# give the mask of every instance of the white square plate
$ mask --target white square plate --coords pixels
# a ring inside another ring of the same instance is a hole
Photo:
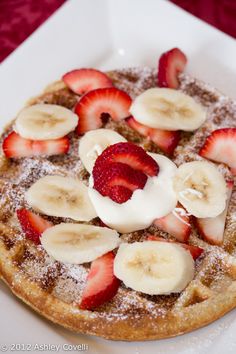
[[[48,83],[61,77],[63,73],[77,67],[94,67],[104,69],[140,65],[155,65],[161,52],[175,46],[182,48],[189,58],[188,71],[193,75],[208,82],[230,96],[236,99],[236,44],[232,38],[216,30],[164,0],[70,0],[11,55],[0,65],[0,119],[2,127],[13,117],[27,99],[39,93]],[[94,337],[74,334],[41,318],[11,295],[10,291],[1,282],[0,287],[0,306],[1,310],[0,323],[0,344],[22,343],[55,344],[61,345],[60,353],[68,351],[68,347],[63,348],[63,344],[77,345],[83,343],[89,345],[88,353],[158,354],[177,354],[236,353],[236,312],[232,311],[227,315],[209,326],[177,338],[148,342],[113,342]],[[70,353],[78,353],[78,349],[70,347]]]

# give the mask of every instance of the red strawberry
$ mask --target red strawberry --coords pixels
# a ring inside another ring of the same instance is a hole
[[[228,181],[227,184],[227,198],[226,207],[224,211],[219,215],[215,217],[211,218],[195,218],[194,221],[198,231],[203,238],[210,243],[216,245],[220,245],[223,243],[225,226],[228,207],[230,202],[232,192],[234,183],[233,181]]]
[[[113,252],[109,252],[93,261],[87,278],[87,282],[85,287],[79,307],[82,309],[91,310],[97,307],[110,300],[114,297],[118,290],[120,284],[120,280],[115,277],[113,269],[115,256],[114,256]]]
[[[133,129],[139,133],[139,134],[144,136],[146,137],[150,137],[150,130],[155,128],[151,128],[143,124],[142,124],[135,120],[133,116],[130,116],[125,119],[125,120],[128,125]]]
[[[195,260],[201,255],[204,250],[203,248],[196,246],[185,244],[181,244],[179,243],[180,245],[187,250],[189,250],[194,260]]]
[[[94,188],[101,194],[104,196],[109,196],[113,200],[118,203],[124,202],[128,200],[131,196],[133,191],[140,188],[143,189],[147,181],[147,177],[144,173],[140,171],[136,171],[126,164],[118,162],[112,163],[107,163],[97,165],[96,162],[93,170]],[[119,188],[120,196],[118,196],[117,189],[113,188],[119,186],[124,188]]]
[[[35,140],[31,140],[23,138],[15,132],[12,132],[4,139],[2,147],[4,153],[6,157],[11,158],[15,158],[35,156],[46,155],[48,156],[60,154],[67,153],[69,149],[69,138],[65,137],[59,139],[49,140],[41,140],[43,141]]]
[[[204,250],[201,248],[200,247],[187,244],[185,244],[173,241],[174,240],[168,240],[161,237],[156,236],[152,235],[148,235],[147,240],[150,241],[155,241],[170,242],[175,243],[180,245],[187,250],[190,251],[191,254],[194,260],[195,260],[201,255]]]
[[[164,152],[171,155],[178,144],[178,143],[180,139],[180,132],[178,131],[170,131],[152,128],[149,127],[142,124],[138,122],[131,116],[127,118],[126,117],[126,121],[129,126],[135,130],[140,134],[148,138],[152,141]]]
[[[172,155],[175,149],[179,142],[180,138],[180,132],[178,131],[171,131],[156,129],[151,129],[150,134],[150,138],[161,150],[167,154]]]
[[[74,92],[77,94],[81,95],[95,89],[107,87],[111,87],[113,86],[112,82],[109,77],[100,71],[91,68],[89,69],[82,68],[84,69],[73,70],[63,75],[62,79],[67,86]]]
[[[112,187],[111,187],[108,193],[108,195],[111,199],[117,203],[121,204],[122,203],[126,202],[128,200],[132,197],[132,190],[128,189],[128,188],[121,185],[116,185]]]
[[[107,147],[97,159],[96,162],[96,166],[101,164],[103,165],[107,163],[116,162],[120,162],[128,165],[134,169],[142,172],[150,176],[157,176],[159,169],[159,167],[156,161],[149,155],[146,152],[143,148],[135,144],[128,142],[120,142]]]
[[[174,213],[172,212],[165,216],[161,218],[155,220],[154,223],[159,229],[168,233],[172,236],[174,237],[181,242],[187,242],[189,238],[191,232],[190,217],[186,212],[182,205],[178,204],[176,209]]]
[[[47,229],[53,226],[54,225],[50,222],[44,219],[40,216],[26,209],[20,209],[16,211],[17,215],[17,217],[21,225],[21,227],[27,238],[31,240],[36,244],[40,244],[40,238],[42,233]]]
[[[236,128],[223,128],[213,131],[211,134],[206,140],[204,144],[200,150],[199,155],[205,158],[218,162],[224,163],[230,167],[233,174],[236,175]]]
[[[129,109],[132,101],[129,95],[123,91],[113,87],[108,88],[102,88],[91,91],[84,95],[77,104],[75,108],[75,113],[79,116],[79,121],[77,129],[78,134],[82,134],[90,130],[99,128],[103,125],[102,114],[109,114],[111,118],[117,121],[121,120],[129,116]]]
[[[159,60],[158,73],[158,86],[161,87],[166,87],[176,89],[179,87],[179,83],[178,78],[179,73],[183,72],[187,62],[187,58],[183,52],[179,49],[178,48],[174,48],[162,54]]]

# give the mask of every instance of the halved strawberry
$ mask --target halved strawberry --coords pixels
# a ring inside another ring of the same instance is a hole
[[[178,131],[170,131],[152,128],[149,127],[138,122],[131,116],[127,118],[126,117],[126,121],[129,126],[135,130],[140,134],[148,138],[156,144],[161,150],[167,154],[171,155],[174,151],[179,142],[180,138],[180,132]]]
[[[66,137],[60,138],[60,139],[36,141],[37,140],[31,140],[23,138],[18,134],[16,132],[12,132],[4,139],[2,147],[4,153],[6,157],[11,158],[17,158],[34,156],[45,155],[49,156],[54,155],[67,153],[69,149],[69,139]]]
[[[125,119],[125,120],[128,125],[133,129],[139,133],[139,134],[144,136],[146,137],[150,137],[150,130],[155,128],[151,128],[145,125],[140,123],[136,120],[135,120],[133,116],[130,116]]]
[[[182,205],[178,204],[177,207],[174,212],[172,212],[165,216],[161,218],[155,220],[154,223],[159,229],[168,233],[172,236],[174,237],[181,242],[187,242],[189,238],[191,232],[190,217],[186,212]]]
[[[224,211],[219,215],[215,217],[211,218],[195,218],[194,221],[196,227],[201,236],[207,241],[212,244],[216,245],[220,245],[223,243],[225,226],[227,213],[231,197],[234,184],[234,182],[232,181],[228,181],[227,184],[227,196],[226,207]]]
[[[178,48],[174,48],[162,54],[159,60],[158,71],[158,86],[161,87],[166,87],[176,89],[179,87],[179,82],[178,77],[179,73],[183,72],[187,62],[187,58],[185,54],[179,49]]]
[[[114,297],[118,290],[120,284],[120,280],[115,277],[113,269],[114,265],[114,256],[113,252],[109,252],[93,261],[87,278],[87,282],[85,288],[83,292],[81,301],[79,305],[81,309],[91,310],[97,307],[110,300]]]
[[[161,237],[160,237],[153,235],[148,235],[147,240],[150,241],[157,241],[168,242],[172,242],[180,245],[187,250],[190,251],[191,254],[194,260],[195,260],[201,255],[204,250],[205,249],[200,248],[200,247],[187,244],[176,242],[172,240],[168,240]]]
[[[113,87],[108,88],[102,88],[91,91],[84,95],[77,104],[75,108],[75,113],[79,116],[79,121],[77,129],[78,134],[82,134],[90,130],[100,128],[103,124],[102,114],[109,114],[110,117],[116,121],[122,120],[123,119],[130,115],[129,110],[132,101],[129,95],[123,91]]]
[[[151,129],[149,134],[150,140],[154,142],[162,151],[169,155],[172,155],[179,142],[180,138],[180,131],[171,131],[156,129]]]
[[[115,202],[120,204],[125,202],[131,198],[133,193],[131,189],[128,189],[128,188],[121,185],[115,185],[109,189],[108,196]]]
[[[118,162],[112,163],[107,163],[96,165],[96,162],[93,170],[94,188],[101,194],[104,196],[109,196],[113,200],[118,203],[122,203],[128,200],[131,196],[133,191],[137,189],[143,189],[147,181],[147,177],[144,173],[140,171],[136,171],[126,164]],[[118,195],[116,186],[124,187],[119,189],[120,195]]]
[[[223,129],[218,129],[212,132],[210,136],[208,136],[204,144],[200,150],[199,155],[205,158],[218,162],[224,163],[230,167],[233,174],[236,175],[236,128],[221,128]]]
[[[113,86],[112,82],[108,76],[102,72],[101,71],[90,68],[81,68],[83,69],[79,69],[71,71],[63,75],[62,79],[67,86],[74,92],[77,94],[81,95],[95,89],[107,87],[111,87]]]
[[[120,162],[128,165],[136,170],[141,171],[149,176],[157,176],[159,169],[159,167],[156,161],[149,155],[146,152],[143,148],[135,144],[128,142],[121,142],[108,146],[97,159],[95,164],[97,168],[98,165],[107,163],[116,162]]]
[[[27,238],[31,240],[36,244],[40,244],[40,238],[42,233],[47,229],[53,226],[54,225],[50,222],[44,219],[40,216],[26,209],[20,209],[16,211],[17,215],[17,217],[21,225],[21,227]]]
[[[183,244],[179,243],[184,248],[187,250],[189,250],[194,260],[195,260],[203,253],[204,249],[200,247],[187,244]]]

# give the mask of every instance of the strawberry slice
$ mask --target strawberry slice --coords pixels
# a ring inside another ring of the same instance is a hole
[[[200,150],[199,155],[203,157],[217,162],[224,163],[230,167],[233,174],[236,175],[236,128],[221,128],[223,129],[218,129],[212,132],[210,136],[208,136],[204,144]]]
[[[158,86],[160,87],[164,87],[176,89],[179,87],[179,83],[178,76],[185,68],[187,62],[187,58],[185,54],[179,49],[178,48],[174,48],[162,54],[159,60],[158,71]]]
[[[125,119],[125,120],[128,125],[133,129],[139,133],[141,135],[146,137],[150,137],[150,130],[156,130],[153,128],[151,128],[145,125],[140,123],[136,120],[135,120],[133,116],[130,116]]]
[[[114,256],[113,252],[110,252],[98,258],[91,263],[91,267],[87,278],[87,282],[85,288],[83,292],[81,301],[79,305],[81,309],[91,310],[97,307],[110,300],[114,297],[118,290],[120,284],[120,280],[115,277],[113,269],[114,265]]]
[[[65,137],[59,139],[49,140],[31,140],[23,138],[18,134],[16,132],[12,132],[4,139],[2,147],[4,153],[6,157],[11,158],[16,158],[36,156],[46,155],[48,156],[67,153],[69,149],[69,138]]]
[[[42,233],[47,229],[53,226],[54,225],[50,222],[44,219],[40,216],[26,209],[20,209],[16,211],[18,220],[19,220],[22,229],[25,234],[25,236],[36,244],[40,244],[40,238]]]
[[[180,132],[178,131],[171,131],[156,129],[152,129],[150,130],[150,134],[149,136],[151,141],[152,141],[165,153],[169,155],[172,155],[179,142],[180,138]]]
[[[194,260],[195,260],[201,255],[204,250],[204,249],[200,247],[187,244],[183,244],[179,243],[184,248],[187,250],[189,250]]]
[[[204,250],[205,249],[200,248],[200,247],[187,244],[185,244],[173,241],[174,240],[168,240],[161,237],[160,237],[153,235],[148,235],[147,240],[149,241],[153,241],[170,242],[175,243],[180,245],[187,250],[190,251],[191,254],[194,260],[195,260],[201,255]]]
[[[62,79],[67,86],[74,92],[79,95],[81,95],[95,89],[107,87],[111,87],[113,86],[112,82],[108,76],[100,71],[90,68],[81,68],[83,69],[74,70],[67,73],[63,75]]]
[[[138,122],[131,116],[127,118],[126,117],[126,122],[129,126],[140,134],[148,138],[152,141],[165,153],[171,155],[174,151],[179,142],[180,138],[180,132],[178,131],[170,131],[152,128],[149,127]]]
[[[142,171],[144,173],[149,176],[157,176],[159,169],[159,167],[156,161],[149,155],[146,152],[143,148],[135,144],[128,142],[120,142],[107,147],[97,159],[96,164],[97,168],[101,164],[103,165],[108,163],[115,162],[120,162],[128,165],[134,169],[138,171]]]
[[[224,233],[227,213],[231,197],[234,184],[234,182],[232,181],[228,181],[227,184],[227,196],[226,207],[224,211],[219,215],[215,217],[211,218],[195,218],[194,221],[196,227],[200,235],[207,241],[212,244],[217,245],[222,245],[224,238]]]
[[[84,95],[77,104],[75,108],[75,113],[79,116],[79,121],[77,129],[78,134],[82,134],[90,130],[97,129],[103,126],[103,118],[104,114],[108,114],[113,120],[118,121],[123,119],[130,115],[129,110],[132,101],[129,95],[123,91],[113,87],[107,88],[102,88],[91,91]]]
[[[174,237],[181,242],[187,242],[189,238],[191,232],[190,217],[186,212],[186,210],[181,206],[183,205],[178,204],[177,207],[174,212],[172,212],[165,216],[154,221],[154,225],[156,225],[159,229],[168,233],[172,236]]]
[[[101,194],[104,196],[109,196],[113,200],[118,203],[122,203],[128,200],[131,196],[133,191],[137,189],[143,189],[147,181],[147,177],[144,173],[140,171],[136,171],[126,164],[118,162],[112,163],[107,163],[97,165],[96,162],[93,170],[94,188]],[[116,186],[124,187],[117,190]],[[120,196],[118,195],[120,192]]]
[[[111,199],[117,203],[121,204],[122,203],[126,202],[128,200],[132,197],[132,190],[128,189],[128,188],[121,185],[116,185],[112,187],[111,187],[108,193],[108,195]]]

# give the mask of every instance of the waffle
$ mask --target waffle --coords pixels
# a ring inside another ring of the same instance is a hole
[[[135,291],[122,285],[113,299],[92,311],[81,310],[78,306],[89,269],[89,264],[73,265],[63,264],[50,258],[41,246],[37,246],[25,238],[17,221],[15,213],[16,209],[27,206],[24,197],[25,191],[39,178],[49,174],[55,174],[65,176],[76,176],[88,184],[88,174],[81,164],[78,155],[79,139],[75,132],[70,134],[71,145],[70,154],[46,158],[39,157],[9,160],[2,156],[0,163],[0,186],[1,190],[0,211],[0,276],[15,295],[44,317],[73,331],[99,336],[114,340],[150,340],[176,336],[206,325],[219,318],[236,306],[236,189],[233,192],[228,212],[223,246],[213,246],[204,241],[193,227],[189,243],[204,248],[204,253],[196,260],[195,277],[184,290],[178,294],[149,296]],[[180,89],[194,98],[208,109],[208,120],[194,133],[182,133],[182,138],[174,153],[173,160],[176,164],[201,159],[197,153],[207,135],[218,127],[236,127],[236,103],[221,94],[204,83],[182,74],[180,78],[181,85]],[[154,69],[144,67],[112,71],[108,73],[116,87],[125,90],[133,98],[148,88],[156,86],[156,73]],[[43,94],[30,100],[27,104],[44,103],[58,104],[72,109],[79,98],[68,89],[59,81],[47,87]],[[157,146],[134,131],[123,122],[115,122],[108,119],[104,127],[116,130],[128,140],[140,145],[149,151],[160,153]],[[127,242],[143,241],[149,233],[167,238],[172,238],[167,234],[160,231],[154,225],[147,229],[127,234],[122,234],[121,238]],[[52,223],[69,222],[71,219],[47,217]],[[228,169],[223,165],[218,165],[224,175],[232,177]],[[10,124],[1,138],[0,142],[13,129]],[[97,225],[99,220],[94,219],[91,223]]]

